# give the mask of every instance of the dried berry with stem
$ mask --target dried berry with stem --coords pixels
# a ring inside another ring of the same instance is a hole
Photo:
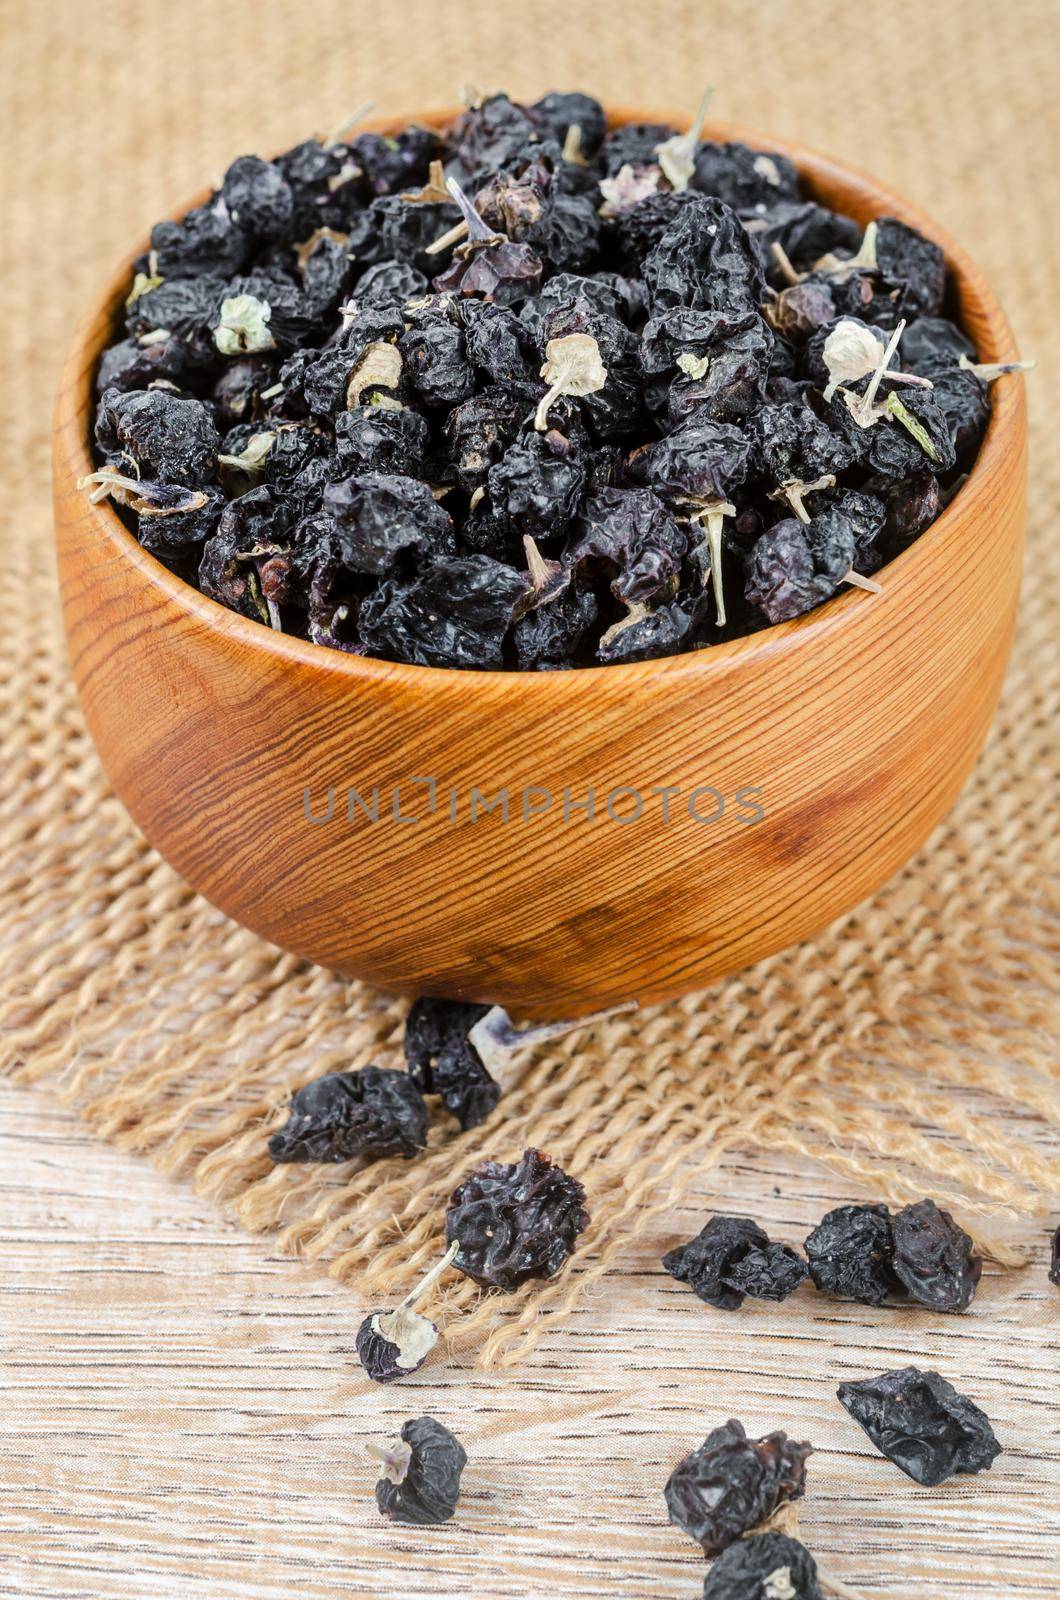
[[[877,1449],[917,1483],[934,1487],[956,1474],[972,1474],[989,1468],[1001,1449],[988,1419],[978,1406],[957,1391],[936,1372],[911,1366],[875,1377],[841,1384],[837,1390],[839,1401],[870,1438]]]
[[[510,1292],[531,1279],[550,1279],[566,1264],[589,1220],[583,1185],[541,1152],[530,1148],[515,1163],[481,1162],[453,1192],[446,1209],[446,1240],[459,1246],[452,1264],[481,1286]]]
[[[731,1545],[712,1566],[704,1582],[703,1600],[822,1600],[822,1591],[816,1564],[809,1552],[799,1541],[778,1532],[768,1531]]]
[[[398,1439],[382,1446],[368,1445],[369,1454],[381,1465],[381,1475],[376,1485],[376,1499],[380,1513],[394,1521],[420,1525],[443,1524],[454,1515],[459,1496],[461,1475],[468,1458],[457,1438],[444,1425],[427,1416],[404,1422]]]
[[[548,411],[554,401],[562,396],[583,397],[601,390],[607,381],[607,371],[603,364],[596,340],[587,334],[574,333],[563,337],[552,339],[547,344],[545,361],[540,370],[540,375],[549,386],[541,399],[534,416],[534,428],[539,432],[546,432],[548,425]]]
[[[357,1354],[368,1377],[377,1383],[388,1383],[407,1376],[421,1367],[437,1342],[438,1326],[414,1309],[453,1260],[458,1248],[455,1240],[445,1254],[395,1308],[367,1315],[361,1324],[356,1337]]]
[[[422,1095],[408,1073],[371,1065],[359,1070],[331,1073],[300,1088],[291,1101],[288,1122],[268,1139],[269,1156],[276,1162],[341,1162],[360,1155],[413,1157],[427,1146],[428,1115]]]
[[[733,1419],[709,1433],[702,1445],[688,1455],[673,1469],[664,1491],[670,1521],[698,1541],[707,1556],[716,1555],[772,1517],[782,1503],[800,1498],[805,1490],[805,1463],[813,1448],[809,1443],[796,1443],[783,1432],[775,1432],[755,1440],[749,1439],[741,1422]]]
[[[583,1017],[516,1029],[504,1008],[460,1001],[422,997],[414,1002],[406,1018],[404,1047],[409,1073],[424,1094],[437,1094],[465,1130],[477,1126],[492,1112],[503,1092],[510,1087],[518,1072],[517,1060],[523,1053],[630,1008],[623,1005]]]

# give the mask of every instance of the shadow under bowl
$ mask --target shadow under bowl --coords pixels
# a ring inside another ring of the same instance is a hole
[[[278,633],[226,610],[181,581],[140,547],[108,503],[93,505],[75,485],[91,469],[92,380],[129,286],[125,261],[80,325],[61,378],[54,434],[55,519],[64,620],[81,704],[110,783],[148,840],[195,890],[255,933],[314,962],[392,990],[499,1002],[527,1016],[574,1013],[627,1000],[654,1001],[686,992],[805,938],[873,893],[918,849],[955,800],[985,738],[1001,688],[1018,598],[1026,492],[1026,425],[1023,380],[1006,377],[993,386],[990,426],[969,479],[935,523],[881,573],[882,595],[846,592],[803,618],[687,655],[623,666],[540,674],[457,672],[346,656]],[[713,124],[705,134],[789,154],[813,197],[864,222],[884,213],[904,219],[944,247],[963,324],[985,361],[1014,360],[1013,336],[988,283],[967,255],[921,210],[869,178],[799,145],[730,124]],[[673,118],[615,109],[611,123]],[[409,120],[390,118],[372,125],[390,132]],[[442,127],[452,112],[420,119]]]

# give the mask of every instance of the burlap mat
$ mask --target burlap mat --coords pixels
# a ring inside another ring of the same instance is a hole
[[[403,1283],[436,1249],[443,1198],[472,1161],[539,1143],[586,1180],[595,1222],[573,1270],[546,1290],[481,1302],[468,1283],[449,1294],[483,1363],[514,1361],[626,1249],[628,1238],[700,1173],[738,1146],[772,1146],[822,1159],[849,1177],[850,1195],[937,1195],[982,1234],[1044,1211],[1060,1180],[1028,1135],[1035,1117],[1060,1122],[1056,971],[1055,719],[1059,701],[1056,510],[1060,445],[1046,397],[1057,369],[1054,6],[896,0],[884,7],[614,1],[594,9],[538,0],[516,11],[487,0],[238,5],[217,0],[9,3],[0,8],[11,67],[2,113],[8,180],[1,233],[7,670],[2,689],[3,1065],[75,1099],[99,1134],[188,1178],[239,1217],[369,1292]],[[291,1087],[334,1067],[399,1063],[403,1004],[277,953],[199,901],[145,845],[107,789],[73,695],[56,612],[48,502],[49,405],[63,346],[103,271],[156,216],[245,149],[272,150],[332,124],[368,96],[385,112],[447,104],[467,80],[532,95],[549,86],[585,86],[616,102],[693,108],[705,80],[719,85],[718,112],[831,149],[917,197],[976,253],[1005,300],[1024,352],[1040,359],[1032,385],[1031,545],[1020,635],[996,729],[960,804],[917,859],[875,899],[825,934],[705,992],[575,1038],[533,1062],[487,1126],[462,1137],[440,1119],[424,1160],[339,1170],[271,1168],[263,1144]]]

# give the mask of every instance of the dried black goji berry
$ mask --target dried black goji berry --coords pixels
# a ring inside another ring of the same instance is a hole
[[[822,1600],[816,1565],[808,1550],[798,1541],[776,1532],[766,1532],[732,1544],[711,1568],[704,1583],[703,1600]]]
[[[955,1312],[966,1311],[974,1296],[982,1271],[982,1260],[973,1253],[973,1241],[953,1220],[949,1213],[941,1209],[929,1198],[901,1209],[893,1219],[894,1252],[893,1268],[901,1284],[914,1299],[933,1310]]]
[[[976,1473],[989,1468],[1001,1449],[985,1414],[971,1401],[961,1395],[937,1373],[911,1366],[876,1377],[840,1385],[837,1393],[842,1404],[882,1453],[917,1483],[935,1487],[955,1474]]]
[[[468,1175],[451,1195],[446,1212],[446,1240],[460,1245],[453,1264],[481,1286],[511,1291],[529,1279],[552,1278],[568,1260],[589,1221],[582,1184],[551,1162],[550,1156],[529,1148],[516,1163],[483,1162]]]
[[[304,1086],[292,1098],[288,1123],[269,1138],[269,1154],[275,1162],[341,1162],[361,1154],[414,1156],[426,1146],[428,1117],[422,1096],[407,1072],[370,1066],[354,1071],[333,1073]]]
[[[894,1241],[891,1215],[885,1204],[841,1206],[830,1211],[807,1237],[805,1247],[810,1273],[816,1288],[826,1293],[872,1305],[882,1305],[888,1297],[900,1293],[902,1287],[893,1269]]]
[[[381,1466],[382,1474],[376,1485],[377,1506],[383,1515],[397,1522],[422,1525],[444,1523],[454,1515],[459,1496],[461,1475],[468,1458],[457,1438],[444,1425],[427,1416],[404,1422],[398,1440],[381,1447],[372,1447],[372,1454]]]
[[[742,1424],[734,1419],[710,1432],[702,1445],[685,1457],[674,1469],[664,1489],[670,1520],[698,1542],[708,1556],[718,1553],[769,1519],[783,1502],[800,1498],[805,1491],[805,1464],[813,1446],[790,1440],[784,1432],[776,1432],[755,1440],[749,1439]]]
[[[688,1283],[698,1298],[719,1309],[738,1309],[746,1295],[776,1300],[785,1299],[807,1276],[806,1265],[791,1248],[772,1243],[765,1232],[750,1218],[718,1216],[712,1218],[694,1239],[664,1255],[662,1265],[676,1280]]]

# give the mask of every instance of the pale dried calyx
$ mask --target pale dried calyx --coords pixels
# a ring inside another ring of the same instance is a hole
[[[276,431],[262,431],[250,435],[243,450],[239,455],[219,454],[217,459],[222,464],[253,475],[266,459],[275,443]]]
[[[724,516],[736,516],[736,507],[725,500],[695,501],[691,520],[705,529],[709,570],[714,598],[717,626],[724,626],[727,620],[724,598],[722,562],[722,537]]]
[[[765,1600],[797,1600],[797,1592],[792,1583],[790,1570],[790,1566],[781,1566],[767,1576],[763,1583]]]
[[[157,505],[151,497],[154,486],[122,474],[112,467],[103,467],[79,479],[76,485],[79,491],[88,491],[91,503],[98,503],[109,496],[138,514],[150,517],[163,518],[200,509],[208,501],[205,491],[166,486],[165,493],[170,496],[181,496],[170,504]]]
[[[535,412],[534,429],[543,433],[548,429],[547,413],[553,402],[561,396],[581,397],[597,392],[603,388],[608,378],[596,339],[586,334],[571,334],[548,341],[546,348],[546,359],[540,370],[540,376],[550,385]]]
[[[677,357],[676,366],[690,378],[698,381],[705,376],[710,364],[709,359],[706,355],[697,356],[689,351]]]
[[[476,250],[493,246],[506,242],[506,237],[493,231],[482,219],[456,180],[451,177],[446,180],[446,187],[449,196],[457,205],[461,212],[463,220],[433,242],[426,250],[426,255],[433,255],[458,242],[464,240],[457,253],[466,256]]]
[[[897,326],[888,347],[871,329],[849,317],[842,317],[825,340],[821,356],[828,371],[828,386],[825,390],[825,400],[830,400],[842,384],[856,384],[870,373],[876,374],[876,388],[885,372],[892,383],[915,384],[923,389],[931,389],[930,378],[917,378],[916,373],[890,373],[886,370],[895,353],[905,322]]]
[[[601,179],[598,186],[604,202],[599,209],[600,216],[610,217],[621,213],[658,191],[661,173],[659,167],[649,166],[638,172],[632,164],[627,163],[621,166],[614,177]]]
[[[396,1485],[403,1483],[408,1472],[412,1457],[412,1447],[405,1441],[399,1438],[380,1445],[370,1442],[365,1446],[369,1456],[380,1464],[380,1477]]]
[[[131,308],[141,296],[161,286],[165,280],[155,272],[147,273],[140,271],[135,273],[131,290],[125,301],[125,305],[127,309]]]
[[[307,239],[295,247],[297,265],[300,271],[304,272],[309,259],[322,240],[329,240],[344,248],[348,243],[350,235],[335,230],[329,227],[322,227],[313,231]]]
[[[651,615],[651,608],[642,601],[623,601],[627,608],[626,615],[607,628],[600,638],[598,648],[603,649],[630,627]]]
[[[587,166],[588,162],[583,152],[582,143],[582,131],[580,125],[573,122],[567,129],[561,153],[563,160],[571,164],[582,166]]]
[[[638,1003],[630,1001],[581,1017],[516,1029],[504,1008],[495,1006],[476,1022],[467,1035],[468,1040],[492,1078],[504,1089],[515,1076],[512,1069],[513,1057],[519,1053],[610,1017],[636,1009]],[[630,606],[631,616],[614,625],[605,638],[649,613],[647,607],[635,603]]]
[[[214,330],[214,341],[217,348],[224,356],[274,349],[275,341],[268,326],[272,310],[268,303],[246,293],[227,298],[222,302],[220,322]]]
[[[673,136],[656,147],[655,152],[660,169],[675,191],[686,190],[695,170],[695,153],[709,104],[714,92],[713,87],[708,85],[703,94],[695,118],[690,128],[683,134]]]
[[[860,270],[878,270],[877,249],[878,224],[871,220],[867,225],[859,248],[855,255],[847,258],[839,257],[833,252],[826,253],[814,263],[814,271],[821,272],[833,277],[842,279]]]
[[[421,189],[401,193],[400,200],[412,204],[448,204],[451,198],[446,185],[444,166],[441,161],[436,160],[429,163],[427,183]]]
[[[851,319],[843,319],[826,339],[822,354],[831,379],[823,394],[827,401],[840,389],[849,410],[860,428],[872,427],[889,410],[888,406],[877,404],[876,396],[885,375],[889,381],[932,389],[931,381],[918,375],[888,370],[906,325],[905,318],[897,324],[886,345]],[[846,389],[845,384],[858,381],[871,373],[870,381],[862,395]]]
[[[395,346],[386,342],[373,342],[366,346],[347,382],[346,401],[347,409],[354,410],[361,402],[361,396],[370,390],[385,389],[396,389],[400,382],[403,364],[402,356]]]
[[[515,619],[531,611],[553,602],[568,586],[571,580],[571,569],[562,562],[544,558],[532,536],[526,534],[522,540],[527,561],[527,575],[531,584],[531,590],[515,608]]]
[[[774,490],[769,493],[768,498],[775,500],[785,500],[801,522],[808,523],[811,519],[803,503],[804,496],[815,491],[834,487],[836,483],[835,474],[825,474],[815,480],[805,481],[794,479],[785,480]]]
[[[413,1371],[421,1365],[437,1342],[438,1330],[434,1322],[416,1312],[414,1308],[450,1264],[459,1250],[459,1241],[454,1240],[443,1256],[396,1308],[375,1314],[369,1319],[372,1331],[395,1347],[394,1364],[407,1371]]]

